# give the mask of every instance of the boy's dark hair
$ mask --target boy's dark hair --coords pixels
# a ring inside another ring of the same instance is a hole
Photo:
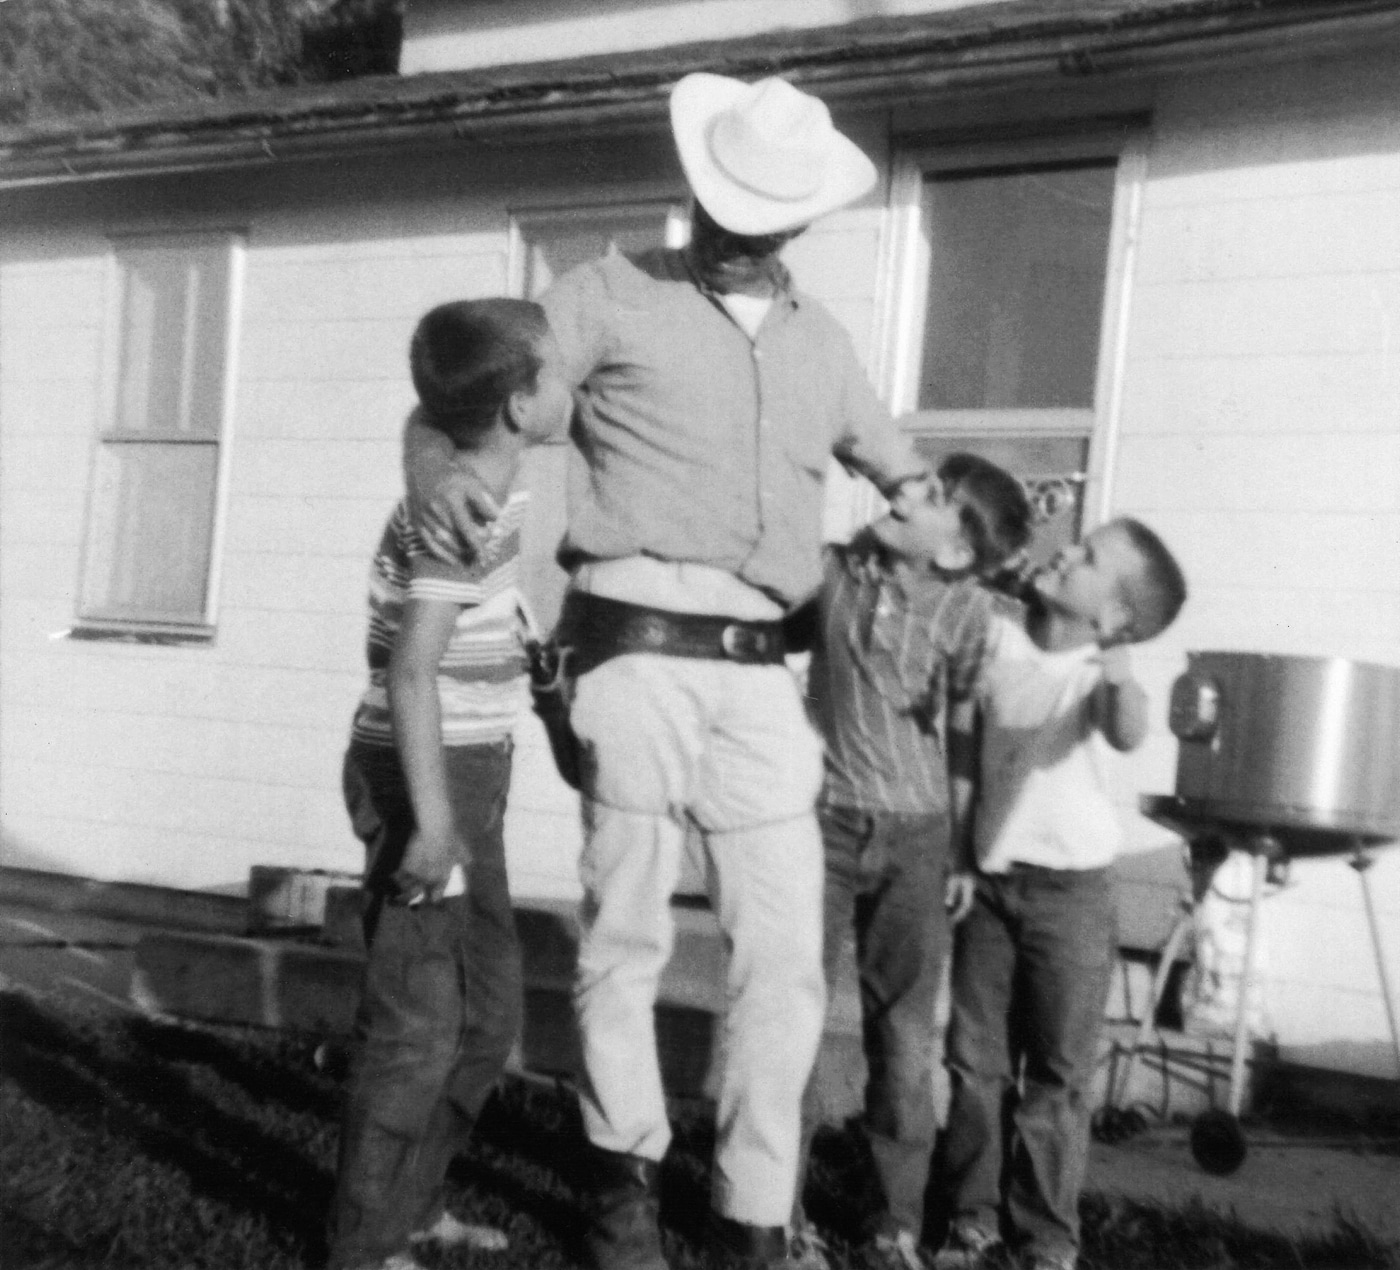
[[[1133,643],[1150,639],[1164,630],[1175,620],[1187,598],[1187,586],[1184,574],[1175,558],[1158,535],[1141,521],[1128,517],[1122,517],[1110,522],[1125,533],[1142,566],[1135,574],[1124,579],[1121,585],[1125,600],[1132,614],[1130,636]]]
[[[995,568],[1024,548],[1031,538],[1032,509],[1021,482],[1004,469],[979,455],[956,451],[941,462],[936,475],[947,493],[957,492],[961,499],[962,525],[974,552],[976,571],[984,573]]]
[[[411,376],[428,425],[444,433],[458,446],[469,443],[489,426],[513,392],[534,389],[542,362],[538,346],[549,328],[543,308],[534,302],[506,297],[444,303],[421,317],[412,337],[409,355]]]

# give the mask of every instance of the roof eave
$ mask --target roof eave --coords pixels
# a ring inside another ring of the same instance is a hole
[[[623,70],[604,59],[503,68],[486,73],[449,73],[358,82],[351,90],[289,91],[129,118],[72,121],[0,135],[0,188],[252,166],[457,142],[487,145],[576,134],[580,127],[613,132],[660,124],[673,82],[693,70],[713,70],[744,77],[776,72],[836,103],[877,105],[923,95],[1167,72],[1265,56],[1313,55],[1359,46],[1400,32],[1400,0],[1252,0],[1203,0],[1162,10],[1160,20],[1128,24],[1027,22],[1023,29],[990,26],[977,37],[938,40],[936,21],[923,45],[906,40],[807,48],[799,38],[789,56],[741,42],[720,42],[625,59]]]

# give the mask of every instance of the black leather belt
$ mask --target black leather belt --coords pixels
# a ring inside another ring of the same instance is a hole
[[[780,664],[787,650],[781,621],[741,621],[731,617],[673,612],[580,592],[570,592],[566,597],[556,636],[560,648],[569,650],[567,673],[578,676],[618,655],[641,652],[688,658],[726,660],[744,664]]]

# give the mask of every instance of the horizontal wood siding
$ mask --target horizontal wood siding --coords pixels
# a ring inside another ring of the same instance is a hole
[[[1393,62],[1378,57],[1181,81],[1162,93],[1156,106],[1130,318],[1121,441],[1113,484],[1113,508],[1148,519],[1178,551],[1192,584],[1192,599],[1177,626],[1138,658],[1160,703],[1188,649],[1235,649],[1400,663],[1400,133]],[[1263,970],[1267,1007],[1285,1059],[1385,1076],[1397,1073],[1357,878],[1341,857],[1294,864],[1292,884],[1265,901]],[[1388,848],[1370,873],[1393,984],[1400,981],[1400,854]],[[1157,738],[1131,770],[1128,790],[1170,791],[1174,777],[1174,744]],[[1161,839],[1160,829],[1141,821],[1138,840]]]

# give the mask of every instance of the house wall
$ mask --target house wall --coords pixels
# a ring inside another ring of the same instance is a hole
[[[585,184],[620,168],[619,158],[574,145],[565,153],[540,153],[536,181],[522,178],[513,157],[414,158],[376,169],[371,183],[359,165],[187,178],[11,195],[3,211],[8,230],[0,254],[0,446],[0,864],[171,886],[242,892],[252,864],[356,870],[362,861],[339,799],[339,763],[363,674],[364,598],[369,556],[399,491],[399,431],[412,399],[405,356],[412,325],[427,307],[446,299],[507,289],[507,207],[565,202]],[[166,647],[72,640],[89,472],[98,430],[108,231],[210,226],[245,228],[248,242],[245,294],[217,633],[211,644]],[[527,896],[569,891],[577,830],[574,809],[529,732],[522,740],[519,785],[544,791],[512,800],[517,884]],[[676,192],[668,152],[634,139],[625,150],[661,178],[620,190],[640,198]]]
[[[594,0],[585,7],[566,0],[414,0],[405,9],[400,71],[405,73],[474,68],[743,37],[780,29],[805,29],[839,25],[864,18],[900,16],[1005,2],[1001,0]]]
[[[1400,663],[1400,290],[1400,96],[1391,52],[1358,58],[1180,81],[1161,91],[1156,102],[1128,331],[1122,429],[1110,504],[1157,525],[1180,554],[1194,592],[1180,622],[1143,657],[1159,702],[1187,649],[1234,649]],[[1291,884],[1263,903],[1267,1005],[1287,1057],[1384,1076],[1398,1076],[1357,878],[1343,858],[1294,862]],[[1383,849],[1370,873],[1392,985],[1400,981],[1400,849]],[[1143,790],[1171,791],[1173,739],[1160,727],[1130,777]]]
[[[364,578],[369,553],[398,488],[398,430],[410,400],[403,353],[415,317],[434,301],[506,287],[508,210],[608,199],[676,197],[681,185],[665,138],[398,159],[12,193],[0,205],[6,226],[0,262],[0,863],[108,878],[239,892],[253,863],[354,870],[360,860],[338,800],[338,761],[361,676]],[[1176,746],[1165,725],[1165,696],[1189,649],[1234,648],[1400,662],[1400,373],[1392,334],[1400,314],[1400,114],[1386,61],[1380,57],[1179,80],[1154,88],[1140,221],[1128,285],[1119,434],[1100,494],[1104,512],[1139,514],[1163,531],[1191,575],[1194,596],[1178,626],[1136,657],[1156,705],[1150,743],[1119,770],[1135,850],[1176,849],[1170,834],[1133,814],[1138,791],[1171,791]],[[56,639],[73,620],[88,472],[96,431],[106,232],[114,227],[246,225],[248,268],[218,638],[208,647],[157,648]],[[1264,904],[1269,1011],[1286,1056],[1379,1075],[1397,1075],[1355,875],[1340,858],[1294,864],[1292,884]],[[522,734],[507,837],[514,885],[521,897],[574,895],[577,813],[530,721]],[[875,360],[884,192],[827,220],[790,249],[798,280],[825,299]],[[1393,982],[1400,974],[1400,852],[1382,852],[1371,874]],[[829,510],[833,526],[846,524],[860,495],[838,481]],[[882,120],[845,121],[885,164]],[[1006,110],[1037,111],[1025,96]]]

